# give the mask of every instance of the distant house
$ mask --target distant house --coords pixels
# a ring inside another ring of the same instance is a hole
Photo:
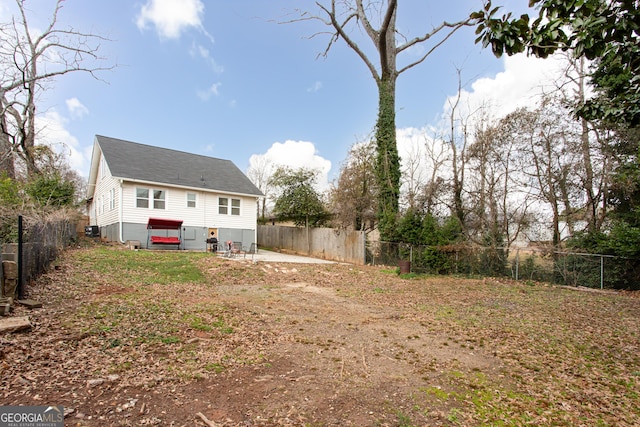
[[[171,245],[171,239],[177,237],[180,241],[179,249],[202,250],[207,249],[206,240],[213,232],[220,242],[232,241],[239,242],[248,247],[257,240],[257,199],[264,195],[231,161],[136,143],[97,135],[94,144],[87,193],[90,226],[98,226],[101,237],[111,241],[140,241],[141,247],[176,249],[179,245]],[[147,228],[151,224],[181,224],[167,229]],[[155,235],[157,244],[152,244],[151,234]]]

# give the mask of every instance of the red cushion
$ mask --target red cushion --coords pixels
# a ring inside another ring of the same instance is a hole
[[[180,244],[180,239],[177,237],[152,236],[151,236],[151,242],[154,244]]]

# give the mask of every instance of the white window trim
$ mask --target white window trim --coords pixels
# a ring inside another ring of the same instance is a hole
[[[166,211],[168,206],[169,200],[169,191],[164,188],[158,188],[138,186],[134,188],[134,202],[133,204],[136,209],[145,209],[162,211]],[[142,200],[143,198],[138,197],[138,190],[148,190],[147,207],[138,207],[138,200]],[[164,199],[155,199],[155,191],[162,191],[164,194]],[[164,208],[155,208],[155,202],[160,200],[164,201]]]
[[[233,199],[232,197],[231,202],[230,211],[230,215],[235,216],[241,216],[241,209],[242,203],[241,199]],[[238,206],[234,206],[232,202],[236,201],[238,202]],[[238,214],[234,214],[234,209],[237,209]]]
[[[241,216],[242,212],[242,199],[238,198],[226,197],[222,197],[218,196],[218,214],[221,215],[237,216]],[[220,213],[220,206],[221,208],[220,200],[223,199],[227,200],[227,204],[222,206],[226,208],[227,212],[225,213]],[[233,206],[233,201],[238,201],[238,206]],[[235,208],[239,212],[235,215],[233,212]]]
[[[150,203],[151,199],[152,190],[148,188],[142,187],[135,187],[134,198],[134,207],[138,209],[152,209],[152,204]],[[139,207],[138,204],[138,200],[142,200],[144,198],[138,197],[138,192],[139,188],[141,190],[147,190],[148,194],[146,199],[147,201],[147,207]]]
[[[168,200],[168,191],[164,189],[159,189],[155,188],[157,189],[151,189],[152,195],[153,204],[151,208],[155,210],[167,210]],[[157,199],[155,197],[155,193],[156,191],[160,191],[164,194],[164,198],[162,199]],[[156,200],[158,201],[162,201],[164,203],[164,207],[162,208],[156,208],[155,205]]]
[[[115,208],[115,188],[113,188],[110,190],[109,197],[109,210],[114,210]]]
[[[218,197],[218,214],[221,215],[228,215],[230,206],[229,205],[229,197]],[[226,209],[226,213],[221,213],[220,211],[222,206],[223,207]],[[221,205],[221,200],[224,200],[222,199],[226,200],[226,204],[225,205]]]
[[[197,193],[193,192],[187,192],[185,196],[186,200],[186,207],[189,208],[197,208],[198,202],[198,197]],[[193,195],[194,197],[194,199],[192,200],[189,199],[189,195]],[[191,202],[192,201],[194,204],[194,206],[189,206],[189,202]]]

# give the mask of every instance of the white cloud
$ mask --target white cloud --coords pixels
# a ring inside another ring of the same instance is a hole
[[[197,91],[197,96],[203,101],[207,101],[213,96],[218,96],[219,94],[219,87],[223,84],[219,82],[211,85],[208,89],[201,91]]]
[[[174,39],[179,38],[182,32],[190,28],[195,28],[207,33],[203,30],[202,23],[202,16],[204,13],[204,5],[201,0],[148,0],[142,7],[136,22],[139,29],[144,30],[150,24],[154,27],[159,37],[163,39]]]
[[[317,182],[319,191],[325,191],[329,186],[328,174],[331,168],[331,161],[319,156],[313,142],[288,140],[283,143],[276,142],[263,154],[255,154],[250,157],[249,161],[250,167],[254,167],[260,162],[261,158],[266,157],[269,161],[274,171],[280,166],[290,167],[295,169],[303,167],[309,169],[317,169],[319,173]]]
[[[39,143],[50,146],[56,152],[64,155],[67,159],[71,168],[77,171],[81,176],[88,176],[89,170],[90,157],[91,153],[81,146],[78,141],[65,127],[68,121],[56,111],[52,109],[45,114],[37,117],[37,128],[40,136]]]
[[[566,59],[561,55],[554,56],[544,59],[529,57],[524,54],[504,57],[504,71],[497,74],[492,78],[481,78],[472,83],[470,91],[465,89],[461,91],[460,107],[469,111],[475,111],[482,106],[489,107],[495,117],[502,117],[518,108],[536,105],[543,91],[554,87],[554,82],[561,78],[563,71],[566,67]],[[447,99],[444,108],[444,115],[449,110],[449,106],[455,99],[455,95]]]
[[[209,49],[200,44],[194,42],[191,47],[189,52],[192,57],[198,57],[204,59],[209,65],[214,72],[219,74],[223,72],[224,68],[216,62],[216,60],[212,57]]]
[[[517,55],[504,58],[504,70],[491,78],[481,78],[473,82],[469,90],[462,89],[456,112],[463,118],[483,107],[487,107],[491,118],[498,119],[521,107],[532,107],[537,105],[544,91],[548,93],[557,87],[557,82],[562,81],[566,65],[566,59],[561,55],[545,59],[541,59],[524,55]],[[413,167],[414,178],[424,181],[430,177],[433,170],[437,167],[439,176],[450,177],[450,148],[443,142],[442,135],[448,135],[448,116],[451,106],[456,100],[457,94],[448,98],[444,105],[440,122],[428,127],[415,128],[411,127],[397,129],[397,143],[403,171]],[[485,117],[479,114],[477,118],[481,120]]]
[[[401,159],[406,159],[410,154],[420,153],[427,139],[427,132],[426,128],[419,128],[410,127],[406,128],[397,129],[396,135],[398,150]]]
[[[316,81],[311,87],[307,88],[307,92],[317,92],[322,89],[323,85],[321,81]]]
[[[88,108],[81,103],[79,99],[74,97],[66,100],[66,105],[70,115],[72,118],[77,119],[81,118],[88,114],[89,112]]]

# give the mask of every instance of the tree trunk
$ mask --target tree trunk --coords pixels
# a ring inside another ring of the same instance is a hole
[[[382,241],[393,241],[395,237],[396,222],[399,209],[400,161],[396,141],[395,118],[395,81],[391,80],[382,80],[379,85],[379,109],[376,130],[377,155],[376,162],[376,174],[379,190],[379,197],[378,214],[380,237]]]
[[[580,117],[581,131],[581,151],[584,169],[583,186],[586,196],[586,212],[587,228],[590,233],[596,232],[599,228],[598,213],[598,195],[595,190],[594,185],[594,174],[591,153],[591,146],[589,125],[586,119]],[[582,57],[577,67],[579,67],[578,96],[578,102],[582,103],[586,102],[585,85],[586,87],[585,71],[585,61]]]
[[[8,135],[1,129],[6,129],[4,117],[2,116],[0,119],[3,122],[0,131],[0,177],[6,174],[6,176],[12,179],[15,179],[15,169],[13,153],[12,147]]]

